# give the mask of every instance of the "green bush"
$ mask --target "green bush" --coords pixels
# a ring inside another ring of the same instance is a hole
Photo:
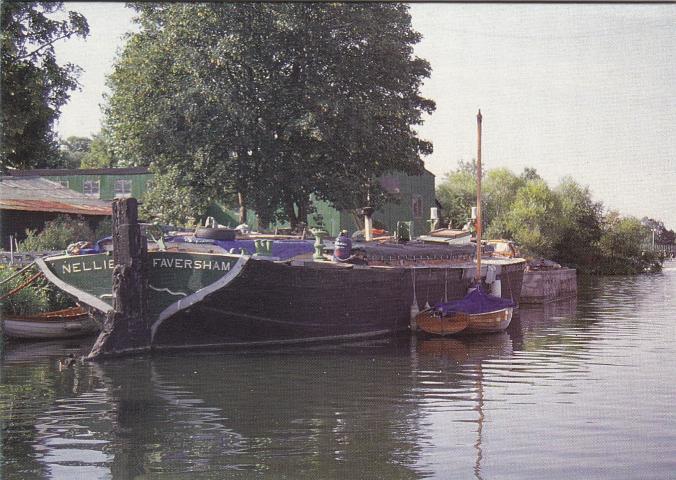
[[[0,312],[3,316],[12,315],[26,316],[46,311],[49,309],[49,298],[46,290],[30,286],[5,299],[0,302]],[[29,270],[9,281],[0,285],[0,296],[3,296],[26,281],[31,275],[36,273]],[[0,270],[0,282],[11,276],[15,271],[8,268],[4,268]]]
[[[63,250],[70,244],[79,241],[94,241],[97,237],[86,221],[81,217],[71,217],[63,215],[51,221],[47,222],[45,227],[42,231],[38,233],[34,230],[28,229],[25,231],[27,236],[25,240],[19,243],[19,251],[37,251]]]
[[[112,217],[107,217],[101,220],[94,231],[93,238],[93,242],[101,239],[112,235]]]
[[[11,315],[26,316],[48,311],[54,311],[75,306],[74,300],[43,278],[39,278],[18,292],[0,302],[0,315]],[[25,282],[37,272],[33,268],[0,285],[0,296],[4,295]],[[15,270],[8,268],[0,268],[0,283],[15,273]]]

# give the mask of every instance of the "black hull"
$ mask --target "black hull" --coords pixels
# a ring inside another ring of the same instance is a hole
[[[187,310],[180,311],[163,321],[158,327],[152,342],[152,349],[262,345],[336,341],[394,335],[409,330],[414,293],[418,309],[441,301],[462,298],[468,286],[461,268],[347,268],[334,265],[316,265],[294,266],[254,260],[248,262],[238,277],[230,283]]]

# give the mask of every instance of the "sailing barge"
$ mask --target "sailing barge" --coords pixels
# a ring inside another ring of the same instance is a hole
[[[470,247],[384,244],[354,245],[364,252],[365,266],[319,261],[303,256],[286,259],[241,253],[173,251],[153,251],[143,254],[145,317],[133,326],[110,326],[103,334],[115,337],[117,344],[114,350],[119,353],[127,350],[125,343],[139,347],[138,340],[124,337],[148,335],[141,348],[163,350],[208,347],[229,347],[345,340],[392,335],[408,330],[412,319],[418,311],[443,301],[463,298],[475,270]],[[38,260],[37,264],[48,280],[86,305],[108,315],[113,311],[113,257],[108,252],[89,255],[61,256]],[[494,259],[485,271],[491,270],[489,276],[500,282],[502,297],[519,300],[524,264],[522,259]]]

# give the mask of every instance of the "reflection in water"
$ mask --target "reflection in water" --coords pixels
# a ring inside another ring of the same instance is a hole
[[[2,435],[2,478],[133,478],[163,476],[174,478],[545,478],[667,478],[676,468],[670,449],[676,441],[676,426],[672,411],[676,349],[674,342],[676,271],[660,275],[629,278],[595,279],[581,286],[579,300],[520,308],[507,332],[480,337],[430,338],[414,337],[341,346],[149,357],[80,365],[59,371],[58,358],[89,348],[69,343],[8,344],[3,352],[0,385]]]

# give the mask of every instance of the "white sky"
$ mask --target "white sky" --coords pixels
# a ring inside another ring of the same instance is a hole
[[[534,167],[553,186],[566,174],[591,188],[595,199],[625,214],[663,219],[668,228],[676,228],[676,4],[653,5],[449,4],[412,4],[413,26],[425,36],[416,49],[417,55],[431,61],[432,75],[423,86],[423,95],[437,101],[437,109],[418,130],[423,138],[433,141],[435,152],[426,159],[427,168],[440,178],[460,161],[476,156],[476,110],[481,107],[483,115],[483,160],[487,168],[507,167],[518,173],[526,166]],[[102,93],[123,34],[133,28],[131,11],[118,3],[65,3],[66,8],[81,11],[89,20],[91,35],[86,41],[78,39],[58,44],[57,58],[80,65],[85,70],[80,78],[83,90],[72,94],[70,103],[64,107],[58,130],[61,136],[94,134],[100,129]]]

